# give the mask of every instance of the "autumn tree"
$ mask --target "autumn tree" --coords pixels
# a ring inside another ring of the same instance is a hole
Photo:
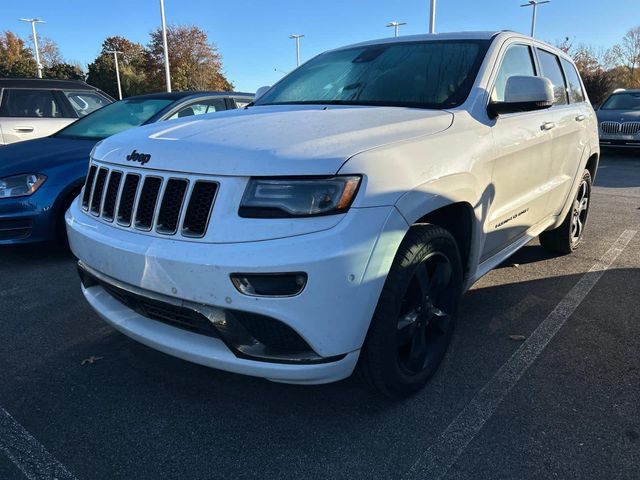
[[[613,61],[624,68],[625,72],[624,79],[625,87],[630,88],[636,88],[640,87],[640,25],[629,30],[623,38],[621,43],[613,46],[609,54]]]
[[[207,33],[196,26],[169,26],[167,30],[167,38],[171,76],[171,82],[173,90],[217,90],[228,91],[233,89],[233,84],[223,75],[222,58],[215,44],[209,41]],[[159,29],[151,33],[151,41],[148,47],[147,63],[151,88],[155,90],[161,90],[165,88],[163,46],[161,30]]]
[[[117,82],[113,55],[110,51],[119,51],[118,60],[123,97],[141,94],[150,91],[148,83],[148,76],[146,72],[147,58],[145,49],[141,44],[132,42],[122,36],[109,37],[103,42],[100,54],[88,67],[88,83],[97,87],[117,98]]]
[[[30,77],[36,75],[36,64],[32,52],[21,38],[9,31],[5,31],[0,37],[0,77]]]

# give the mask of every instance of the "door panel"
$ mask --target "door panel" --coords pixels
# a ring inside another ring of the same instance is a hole
[[[67,118],[26,118],[0,117],[0,121],[2,128],[4,143],[8,144],[38,138],[50,135],[58,131],[75,120]]]
[[[551,130],[545,130],[540,127],[551,119],[550,111],[542,111],[504,115],[499,118],[493,128],[495,156],[492,179],[495,195],[485,228],[486,238],[482,259],[487,258],[511,243],[529,228],[544,219],[547,202],[548,187],[547,183],[548,162],[552,153]]]

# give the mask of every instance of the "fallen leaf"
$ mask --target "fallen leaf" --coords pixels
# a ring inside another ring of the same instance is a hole
[[[92,356],[82,360],[81,365],[83,366],[86,364],[92,364],[99,360],[103,359],[103,357],[99,357],[95,356],[92,355]]]
[[[523,335],[509,335],[509,338],[514,341],[523,341],[527,338]]]

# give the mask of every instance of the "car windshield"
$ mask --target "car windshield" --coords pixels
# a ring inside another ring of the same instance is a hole
[[[284,78],[260,98],[254,105],[303,104],[332,104],[394,106],[443,109],[460,105],[467,97],[490,41],[470,40],[407,42],[371,45],[332,51],[319,55],[303,65]]]
[[[626,93],[618,93],[610,96],[600,108],[604,110],[640,110],[640,92],[628,92]]]
[[[63,138],[94,139],[103,139],[120,132],[143,124],[164,108],[171,104],[174,100],[157,98],[147,99],[137,99],[133,98],[116,102],[106,106],[78,120],[57,133],[54,137]]]

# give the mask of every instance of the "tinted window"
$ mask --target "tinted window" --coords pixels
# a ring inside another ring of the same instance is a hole
[[[601,107],[604,110],[640,110],[640,93],[635,93],[629,92],[627,93],[619,93],[612,95],[605,101]]]
[[[255,105],[282,104],[330,104],[403,106],[433,108],[447,108],[461,104],[467,97],[487,48],[488,41],[465,40],[461,41],[435,41],[382,44],[350,48],[324,53],[307,62],[280,81],[257,101]]]
[[[514,76],[535,76],[535,70],[530,48],[524,45],[513,45],[508,48],[505,54],[498,72],[492,96],[492,100],[501,102],[505,100],[504,96],[506,84],[509,77]]]
[[[0,107],[0,116],[10,117],[49,118],[56,118],[63,117],[62,110],[52,91],[46,90],[12,89],[5,89]]]
[[[577,103],[585,101],[585,97],[579,77],[578,73],[576,69],[572,63],[564,59],[561,59],[565,74],[567,79],[569,91],[569,98],[571,103]]]
[[[553,83],[555,99],[554,104],[566,104],[568,103],[565,83],[558,57],[551,53],[538,49],[538,53],[541,69],[541,74]]]
[[[133,98],[116,102],[106,106],[85,117],[78,120],[56,134],[57,137],[68,138],[102,139],[128,129],[141,125],[167,106],[173,102],[169,99],[137,99]]]
[[[184,118],[185,117],[204,114],[224,110],[226,109],[225,100],[221,98],[219,99],[211,99],[194,102],[182,108],[168,119]]]
[[[110,103],[108,100],[97,93],[93,92],[82,91],[74,92],[67,91],[63,92],[78,115],[80,117],[84,116]]]

